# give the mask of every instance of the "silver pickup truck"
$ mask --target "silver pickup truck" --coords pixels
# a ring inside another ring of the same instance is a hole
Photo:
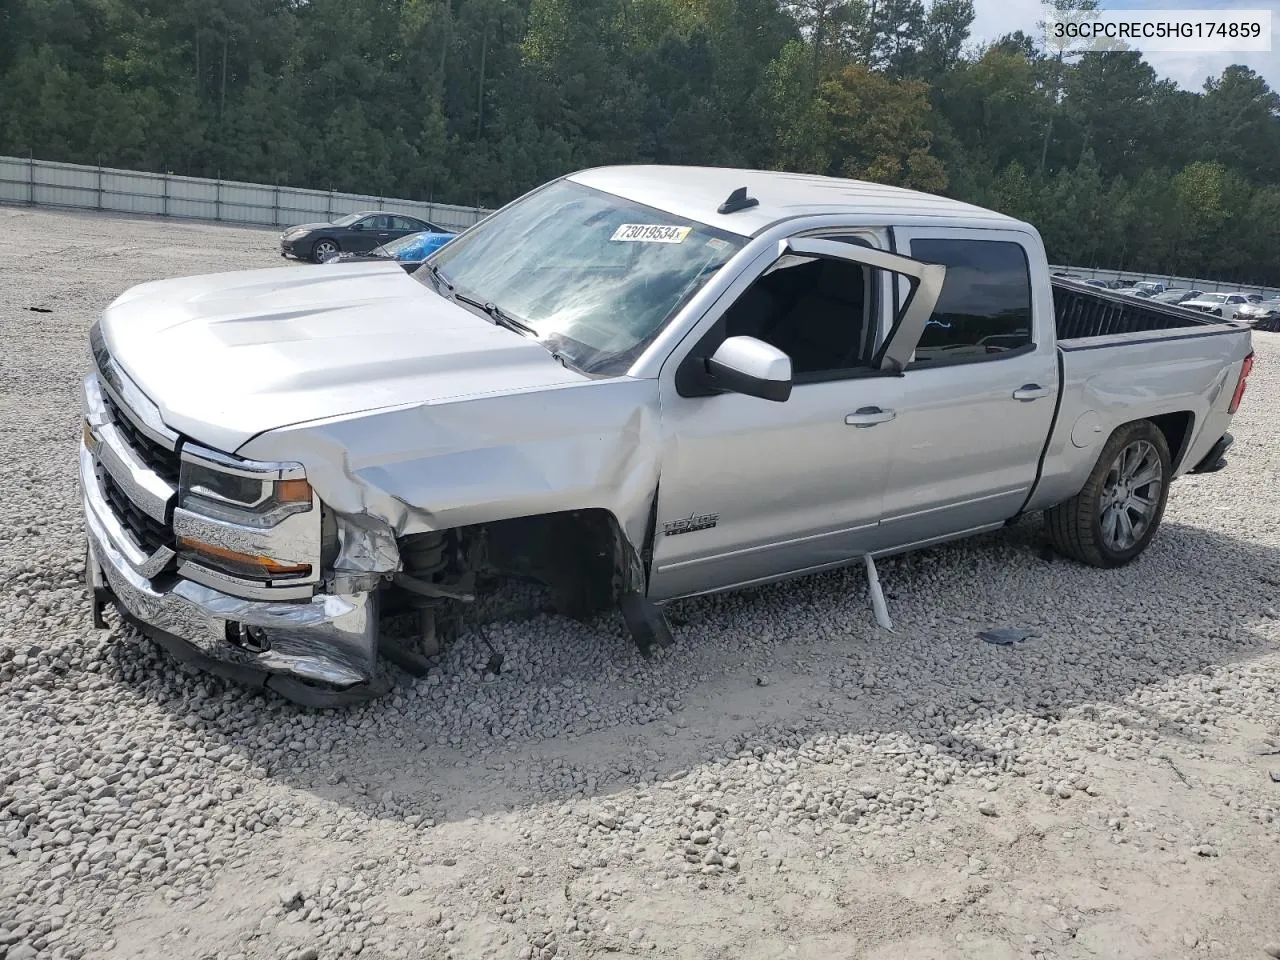
[[[1034,227],[961,202],[869,183],[756,171],[631,166],[588,170],[554,181],[514,201],[443,248],[411,276],[394,264],[288,267],[145,283],[119,296],[93,328],[80,465],[88,543],[87,577],[99,626],[105,604],[181,658],[312,706],[339,705],[386,689],[385,659],[413,672],[423,670],[477,597],[504,577],[539,581],[558,611],[581,618],[615,606],[643,652],[671,640],[662,609],[666,600],[777,580],[994,529],[1028,512],[1044,511],[1055,548],[1101,568],[1132,561],[1155,535],[1173,479],[1187,471],[1220,469],[1253,357],[1247,328],[1051,277]]]

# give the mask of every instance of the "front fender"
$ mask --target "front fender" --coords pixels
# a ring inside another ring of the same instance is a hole
[[[492,394],[460,400],[418,404],[293,425],[264,433],[244,444],[236,453],[253,459],[301,462],[322,503],[341,517],[367,517],[386,525],[396,537],[520,517],[572,510],[601,509],[610,512],[638,555],[642,552],[659,475],[658,398],[656,381],[618,377],[523,393]]]

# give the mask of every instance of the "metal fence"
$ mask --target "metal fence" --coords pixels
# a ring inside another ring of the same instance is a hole
[[[1059,265],[1049,265],[1052,272],[1067,272],[1086,279],[1137,281],[1152,281],[1162,283],[1167,287],[1214,292],[1257,294],[1265,298],[1280,297],[1280,287],[1249,285],[1209,279],[1130,271],[1120,271]]]
[[[0,200],[38,205],[251,224],[281,226],[317,220],[329,221],[345,214],[365,209],[408,214],[457,231],[470,226],[491,212],[481,208],[373,196],[172,175],[0,156]]]
[[[303,222],[332,219],[359,210],[376,210],[413,215],[456,231],[470,226],[492,212],[484,208],[213,179],[199,178],[0,156],[0,201],[280,227]],[[1280,288],[1243,285],[1224,281],[1146,273],[1053,265],[1051,269],[1104,280],[1154,280],[1172,286],[1203,290],[1254,293],[1267,297],[1280,296]]]

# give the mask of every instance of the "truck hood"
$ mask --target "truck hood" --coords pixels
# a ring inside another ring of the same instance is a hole
[[[563,366],[540,343],[489,322],[411,278],[397,262],[256,270],[151,282],[130,289],[107,308],[100,325],[113,358],[156,405],[168,426],[212,448],[233,452],[257,434],[282,426],[406,404],[430,403],[478,395],[558,386],[587,381],[586,377]]]

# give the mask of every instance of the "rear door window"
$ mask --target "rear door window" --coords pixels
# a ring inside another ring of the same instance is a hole
[[[1011,241],[915,238],[911,242],[911,255],[920,260],[948,267],[941,294],[919,343],[911,367],[939,366],[954,363],[993,359],[1024,351],[1032,345],[1032,307],[1030,273],[1027,257],[1021,245]]]

